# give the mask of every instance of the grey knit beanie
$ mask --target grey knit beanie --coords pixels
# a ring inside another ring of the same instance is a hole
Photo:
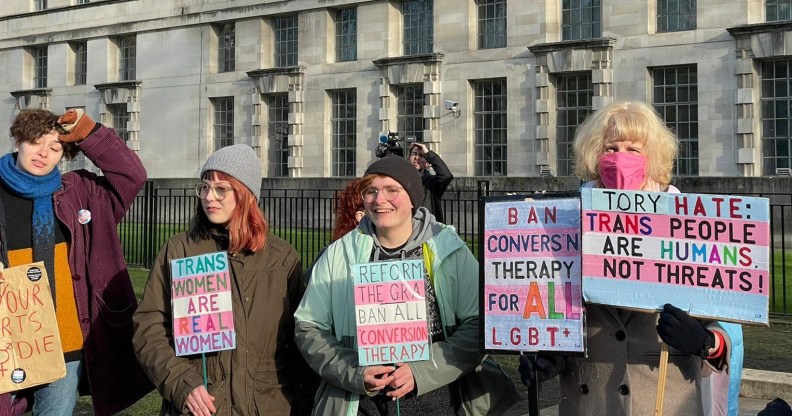
[[[421,177],[416,168],[405,158],[395,155],[388,155],[383,158],[376,161],[369,166],[363,175],[378,174],[390,177],[396,181],[404,188],[410,199],[413,206],[412,213],[415,214],[418,208],[422,206],[424,195],[424,190]]]
[[[238,144],[221,148],[213,153],[207,160],[203,166],[200,173],[200,177],[203,177],[205,172],[210,171],[218,171],[230,175],[247,187],[254,195],[257,202],[260,198],[262,179],[260,161],[253,148],[245,144]]]

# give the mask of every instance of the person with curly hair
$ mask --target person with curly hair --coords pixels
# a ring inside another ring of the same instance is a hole
[[[146,172],[137,155],[119,138],[114,130],[95,122],[81,110],[70,110],[60,116],[44,109],[25,109],[13,119],[11,130],[16,150],[0,158],[0,221],[1,237],[0,262],[5,266],[15,266],[40,261],[44,263],[54,304],[67,376],[53,382],[0,396],[0,415],[19,415],[31,406],[34,415],[72,416],[78,394],[91,394],[95,415],[114,414],[133,404],[152,389],[135,358],[132,347],[132,316],[137,304],[119,239],[117,227],[146,181]],[[100,176],[83,169],[61,174],[57,167],[62,159],[70,160],[81,152],[103,172]]]

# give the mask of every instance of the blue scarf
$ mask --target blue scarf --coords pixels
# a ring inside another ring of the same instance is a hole
[[[16,153],[8,153],[0,158],[0,180],[11,193],[25,199],[33,200],[32,234],[33,240],[33,261],[44,261],[47,274],[54,303],[55,301],[55,276],[54,271],[55,219],[52,194],[61,187],[61,174],[57,168],[45,176],[36,176],[20,170],[16,165]],[[6,218],[13,220],[12,213],[6,212]]]

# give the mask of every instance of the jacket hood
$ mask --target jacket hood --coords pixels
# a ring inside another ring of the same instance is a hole
[[[406,252],[420,246],[440,233],[444,227],[444,225],[436,221],[435,217],[424,207],[420,207],[416,212],[412,219],[412,233],[403,247],[399,250],[401,257],[404,257]],[[367,216],[361,220],[360,226],[366,234],[370,235],[373,239],[374,245],[374,252],[373,261],[379,260],[380,254],[382,247],[376,235],[376,227]]]

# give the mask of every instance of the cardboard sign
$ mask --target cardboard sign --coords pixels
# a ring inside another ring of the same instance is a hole
[[[355,318],[357,330],[357,342],[360,365],[388,364],[428,360],[430,351],[426,301],[426,284],[423,259],[362,263],[353,266],[355,310]]]
[[[651,311],[656,311],[666,303],[670,303],[695,316],[738,322],[768,323],[770,283],[769,258],[770,253],[769,200],[765,198],[717,195],[639,192],[589,188],[582,190],[583,218],[583,290],[585,301]]]
[[[31,264],[3,269],[0,281],[0,393],[14,391],[51,382],[66,376],[66,370],[54,306],[43,261]]]
[[[171,284],[174,345],[177,356],[189,355],[224,350],[234,349],[236,345],[232,304],[232,286],[227,255],[224,251],[171,260]]]
[[[523,351],[584,352],[584,333],[581,288],[580,227],[580,200],[576,198],[547,198],[486,203],[484,210],[484,226],[481,252],[483,311],[483,334],[485,351]]]

